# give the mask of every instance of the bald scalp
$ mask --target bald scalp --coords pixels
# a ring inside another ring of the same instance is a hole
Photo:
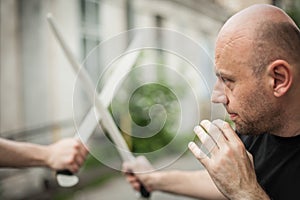
[[[249,65],[253,68],[254,73],[257,75],[265,69],[268,64],[278,59],[284,60],[295,67],[300,72],[300,33],[299,29],[292,19],[282,10],[274,6],[265,4],[259,4],[248,7],[234,15],[225,23],[220,32],[217,40],[217,44],[226,44],[231,43],[242,36],[246,38],[243,42],[249,46],[250,54],[248,61]]]
[[[297,70],[300,71],[300,32],[298,28],[294,25],[289,22],[273,22],[267,21],[262,23],[255,29],[254,39],[252,44],[253,46],[253,52],[250,58],[250,62],[254,68],[253,69],[256,74],[260,74],[266,67],[268,65],[274,61],[279,59],[287,61],[291,65]]]

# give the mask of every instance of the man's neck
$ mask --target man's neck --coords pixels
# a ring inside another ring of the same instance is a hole
[[[300,120],[296,122],[293,122],[291,119],[291,121],[287,123],[283,126],[282,127],[281,129],[273,133],[274,135],[282,137],[293,137],[299,135],[300,135]]]

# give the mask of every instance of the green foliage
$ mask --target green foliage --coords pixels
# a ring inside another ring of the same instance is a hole
[[[158,153],[149,154],[145,155],[154,159],[158,156],[165,156],[165,153],[172,153],[180,151],[180,146],[186,147],[186,134],[179,132],[181,123],[181,113],[180,102],[184,97],[186,88],[181,81],[181,76],[171,76],[177,73],[165,66],[165,52],[153,50],[143,50],[140,54],[136,62],[131,71],[122,82],[115,95],[113,101],[110,106],[110,110],[116,123],[120,128],[127,143],[133,153],[138,154],[144,154],[159,151]],[[178,67],[184,68],[184,64],[178,64]],[[155,59],[154,65],[148,60]]]
[[[290,17],[294,20],[298,27],[300,27],[300,1],[293,1],[291,5],[286,9],[286,11]]]
[[[133,94],[130,99],[129,105],[129,109],[131,117],[134,123],[139,126],[144,127],[152,123],[157,117],[163,125],[161,129],[155,134],[150,137],[138,137],[132,136],[132,148],[133,152],[140,153],[150,152],[158,150],[162,148],[168,144],[172,140],[174,136],[171,131],[174,127],[176,121],[178,121],[179,105],[177,99],[175,95],[171,90],[166,87],[162,85],[153,83],[144,85],[137,89]],[[163,108],[155,112],[150,117],[151,111],[154,105],[159,105]],[[142,133],[134,133],[139,130],[133,130],[132,135],[138,135]]]

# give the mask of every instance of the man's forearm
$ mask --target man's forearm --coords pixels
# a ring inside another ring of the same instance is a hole
[[[153,190],[157,190],[182,195],[199,198],[208,199],[226,199],[220,191],[217,188],[211,179],[209,175],[204,169],[200,171],[165,171],[157,172],[153,173],[152,181],[148,181],[151,182],[151,186]]]
[[[23,167],[42,166],[46,166],[46,156],[47,158],[46,151],[47,151],[45,147],[41,145],[22,142],[16,142],[8,140],[2,139],[0,139],[0,167]]]

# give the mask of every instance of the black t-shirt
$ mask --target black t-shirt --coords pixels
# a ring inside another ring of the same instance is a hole
[[[269,134],[263,134],[255,136],[251,136],[239,135],[245,145],[247,150],[252,154],[254,158],[254,162],[257,179],[262,188],[266,191],[270,198],[274,200],[300,200],[300,135],[293,137],[285,138],[276,136]]]

